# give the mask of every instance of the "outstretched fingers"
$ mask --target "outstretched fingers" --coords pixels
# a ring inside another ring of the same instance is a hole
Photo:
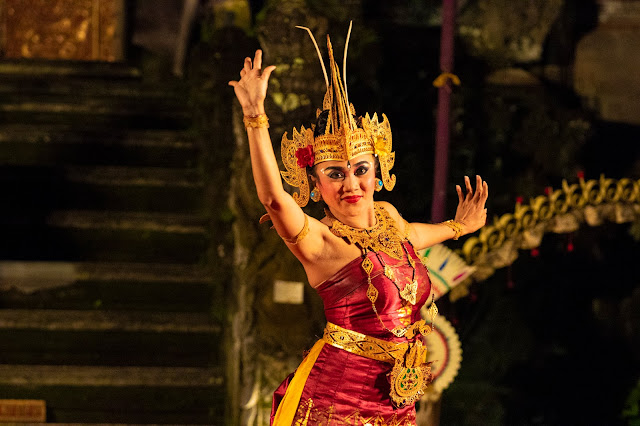
[[[262,78],[267,80],[269,79],[271,74],[276,68],[276,66],[272,65],[264,69],[262,73]]]
[[[247,57],[246,57],[244,62],[244,66],[241,72],[241,73],[243,72],[247,73],[251,71],[252,69],[252,62],[251,58]]]
[[[464,180],[465,186],[467,192],[466,194],[466,198],[472,198],[473,194],[473,190],[471,185],[470,180],[468,176],[465,176]]]
[[[478,175],[476,175],[476,185],[475,189],[474,200],[477,201],[481,200],[483,192],[483,186],[481,177]]]
[[[262,67],[262,51],[263,50],[260,49],[256,50],[253,63],[254,67],[259,73]]]
[[[483,192],[481,201],[484,206],[488,198],[488,185],[486,181],[483,181]],[[486,212],[486,209],[485,210]]]

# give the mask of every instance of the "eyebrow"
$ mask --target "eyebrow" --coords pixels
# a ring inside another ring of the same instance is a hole
[[[330,166],[323,169],[321,170],[334,170],[341,171],[347,169],[342,167],[336,166]],[[370,161],[364,160],[352,165],[355,167],[359,167],[359,166],[367,164],[367,165],[371,165]]]

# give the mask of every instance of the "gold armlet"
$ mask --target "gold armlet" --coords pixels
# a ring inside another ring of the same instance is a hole
[[[305,218],[304,225],[301,231],[295,236],[290,238],[286,238],[282,237],[284,241],[290,244],[298,244],[309,232],[309,224],[308,217],[305,213]]]
[[[269,122],[268,118],[266,114],[258,114],[256,115],[244,116],[243,121],[245,125],[245,128],[269,128]]]
[[[455,235],[454,234],[453,240],[458,240],[459,238],[462,234],[463,229],[462,227],[463,225],[459,222],[452,220],[448,220],[444,222],[441,223],[444,225],[450,228],[454,231]]]

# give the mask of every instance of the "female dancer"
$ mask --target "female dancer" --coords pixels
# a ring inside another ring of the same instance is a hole
[[[420,307],[429,299],[430,283],[427,272],[416,254],[417,250],[476,231],[486,223],[487,184],[477,175],[475,192],[469,178],[465,178],[466,193],[456,185],[459,202],[454,220],[437,224],[407,223],[390,203],[374,202],[374,193],[384,187],[390,191],[395,184],[395,176],[388,173],[394,162],[389,124],[386,117],[380,123],[376,115],[356,118],[329,44],[330,78],[322,65],[327,86],[323,108],[313,129],[294,130],[292,140],[283,135],[281,152],[286,170],[281,174],[285,181],[301,190],[292,196],[284,190],[279,169],[270,139],[264,105],[269,78],[275,66],[262,67],[262,53],[259,49],[252,60],[246,57],[239,81],[229,81],[242,107],[247,130],[253,174],[258,195],[279,235],[304,267],[310,284],[323,299],[327,324],[323,338],[317,342],[296,371],[274,393],[272,425],[340,425],[344,424],[415,425],[415,403],[432,377],[422,337],[431,331],[430,325],[420,318]],[[309,194],[314,201],[321,199],[326,203],[325,216],[319,220],[307,216],[301,208],[308,203]]]

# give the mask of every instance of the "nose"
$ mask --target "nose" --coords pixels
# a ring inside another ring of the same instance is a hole
[[[354,174],[352,173],[348,173],[345,177],[343,185],[344,189],[345,192],[349,192],[354,191],[358,188],[358,180]]]

